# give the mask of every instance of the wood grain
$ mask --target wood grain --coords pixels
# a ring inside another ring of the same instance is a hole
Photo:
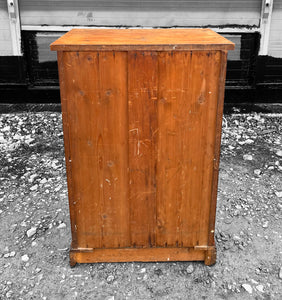
[[[227,51],[221,51],[219,55],[220,55],[220,71],[217,77],[217,83],[219,87],[218,90],[218,94],[216,116],[216,124],[214,136],[214,161],[212,179],[212,188],[210,198],[211,196],[210,207],[209,220],[208,243],[209,246],[215,246],[214,234],[216,213],[217,191],[218,183],[218,179],[220,156],[221,134],[223,112],[224,96],[224,90],[226,74],[227,56]]]
[[[110,247],[122,247],[129,246],[128,191],[128,139],[127,82],[126,77],[127,53],[65,52],[63,58],[65,67],[64,72],[64,83],[69,87],[64,93],[68,107],[68,121],[69,141],[65,144],[69,145],[72,174],[72,183],[73,205],[75,205],[75,225],[79,246],[86,248],[90,246],[95,248]]]
[[[226,39],[222,36],[210,29],[73,29],[51,44],[51,50],[62,51],[117,51],[140,50],[146,51],[191,50],[234,50],[234,43]]]
[[[205,251],[200,250],[196,250],[193,248],[143,248],[139,249],[131,248],[127,248],[123,249],[95,249],[92,251],[80,251],[76,249],[71,249],[70,256],[72,265],[75,265],[75,263],[112,262],[149,261],[155,262],[158,261],[163,261],[167,262],[174,261],[203,261],[205,258]]]
[[[129,187],[131,243],[135,247],[148,247],[155,246],[156,222],[156,158],[156,140],[158,128],[157,115],[157,90],[158,68],[158,54],[155,52],[137,52],[133,51],[128,54],[128,100],[129,122]]]
[[[68,182],[72,238],[72,249],[70,253],[70,264],[74,265],[78,262],[202,260],[209,265],[215,263],[216,255],[214,235],[221,130],[227,50],[212,50],[203,41],[202,48],[210,50],[176,51],[162,51],[164,45],[172,45],[174,41],[185,38],[186,31],[175,31],[176,37],[172,37],[170,31],[164,40],[164,36],[156,37],[156,42],[163,41],[158,51],[152,51],[156,45],[149,39],[143,41],[147,51],[135,51],[137,42],[143,35],[143,31],[134,31],[130,32],[128,44],[123,40],[127,36],[122,34],[118,39],[115,32],[105,30],[100,32],[100,43],[114,33],[112,44],[118,45],[123,42],[129,51],[84,51],[59,51],[58,54],[66,161]],[[210,31],[200,31],[200,35],[206,33],[208,42]],[[131,36],[133,32],[137,34],[134,41]],[[77,36],[77,45],[81,42]],[[90,39],[88,45],[92,45]]]
[[[158,188],[157,199],[157,215],[158,221],[157,246],[181,246],[188,247],[194,245],[207,245],[208,225],[208,217],[210,206],[210,196],[212,181],[215,123],[215,113],[217,105],[217,91],[218,87],[213,78],[219,74],[219,53],[215,52],[162,52],[159,57],[159,93],[158,116],[159,131],[158,142],[158,165],[157,184]]]

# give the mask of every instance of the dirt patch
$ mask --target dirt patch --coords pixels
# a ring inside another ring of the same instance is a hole
[[[4,114],[0,116],[0,236],[0,299],[178,299],[280,299],[282,295],[282,278],[278,277],[282,270],[282,152],[282,115],[246,114],[224,116],[223,129],[216,228],[217,260],[216,266],[208,267],[198,262],[82,264],[70,269],[68,259],[68,250],[70,243],[70,230],[61,118],[60,113],[42,112],[38,113]]]

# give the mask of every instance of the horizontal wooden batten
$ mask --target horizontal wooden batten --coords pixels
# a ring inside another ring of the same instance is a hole
[[[145,261],[149,262],[164,261],[168,262],[171,261],[201,261],[205,260],[206,251],[202,250],[196,250],[193,248],[138,248],[104,249],[95,249],[92,251],[82,251],[78,249],[72,248],[70,251],[70,256],[71,266],[73,266],[77,263],[88,263],[111,262],[116,262]]]
[[[233,50],[235,46],[232,42],[226,39],[220,35],[209,29],[156,29],[152,30],[144,29],[73,29],[51,44],[51,50],[60,51],[125,51],[146,50],[150,51],[193,50]]]

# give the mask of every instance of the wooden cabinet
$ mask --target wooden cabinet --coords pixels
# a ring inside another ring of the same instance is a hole
[[[73,29],[52,44],[50,49],[58,51],[58,56],[65,148],[72,236],[70,255],[70,264],[90,262],[155,261],[178,261],[203,260],[207,265],[214,264],[216,255],[214,233],[221,132],[227,50],[233,49],[235,45],[210,29]]]

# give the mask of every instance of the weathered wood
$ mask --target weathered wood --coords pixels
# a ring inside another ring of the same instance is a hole
[[[155,246],[156,226],[156,176],[155,172],[157,164],[156,147],[156,140],[158,127],[157,114],[158,54],[155,52],[137,52],[133,51],[128,53],[128,102],[129,124],[129,187],[130,217],[131,243],[134,246],[150,247]]]
[[[80,263],[115,262],[122,262],[139,261],[141,262],[150,261],[154,262],[159,261],[203,261],[205,258],[205,251],[200,250],[196,250],[192,248],[182,248],[178,247],[176,248],[145,248],[103,249],[95,249],[92,251],[82,251],[75,249],[71,249],[70,253],[72,266],[74,266],[75,262]]]
[[[72,235],[72,249],[70,253],[70,263],[73,267],[78,262],[202,260],[208,265],[215,263],[216,256],[214,233],[222,115],[227,51],[219,44],[215,51],[207,42],[203,47],[209,50],[161,51],[164,44],[160,44],[160,51],[153,51],[149,44],[147,51],[137,51],[132,36],[135,31],[138,41],[144,32],[136,30],[131,32],[129,41],[125,43],[125,36],[121,35],[120,43],[124,43],[129,51],[97,51],[98,40],[87,41],[89,48],[81,48],[83,51],[59,51],[58,55],[67,171]],[[171,46],[175,40],[174,35],[166,34],[166,43]],[[105,42],[105,37],[109,37],[109,33],[106,29],[104,36],[100,30],[100,43]],[[192,31],[181,30],[177,34],[183,33],[185,39]],[[155,30],[148,30],[148,37],[156,36]],[[66,41],[72,35],[66,35],[62,41]],[[206,31],[199,30],[199,35]],[[156,41],[150,41],[152,46]]]
[[[62,51],[122,51],[145,50],[149,51],[188,50],[230,50],[234,49],[234,44],[220,35],[209,29],[156,29],[152,30],[144,29],[73,29],[51,44],[51,50]]]
[[[214,158],[212,180],[212,185],[210,206],[209,219],[208,242],[209,247],[215,245],[214,234],[216,211],[217,193],[218,181],[218,177],[220,157],[221,133],[223,112],[224,96],[224,90],[226,73],[227,55],[227,51],[220,51],[220,61],[219,63],[220,69],[217,79],[218,89],[216,117],[216,125],[214,135]]]
[[[79,247],[86,247],[90,245],[95,248],[108,247],[125,247],[130,245],[129,238],[128,167],[128,139],[127,84],[126,74],[127,60],[127,54],[123,52],[106,52],[102,53],[94,52],[64,52],[62,57],[64,66],[62,87],[69,87],[64,89],[62,99],[64,106],[63,114],[68,109],[68,115],[64,122],[65,138],[66,156],[71,184],[71,198],[70,202],[74,223],[74,231]],[[59,61],[60,67],[63,62]]]

